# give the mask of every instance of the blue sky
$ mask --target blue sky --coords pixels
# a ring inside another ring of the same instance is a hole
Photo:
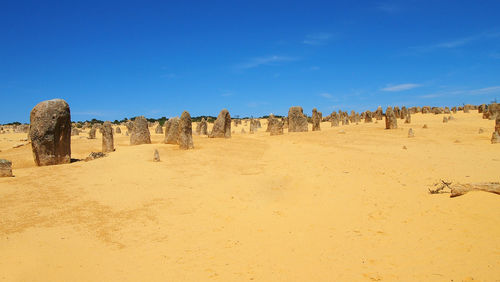
[[[141,115],[149,117],[176,116],[186,109],[193,115],[217,115],[222,108],[228,108],[233,116],[258,116],[271,113],[286,114],[290,106],[301,105],[309,116],[313,106],[326,114],[338,109],[360,111],[388,105],[429,105],[433,106],[487,103],[500,96],[500,1],[411,1],[206,1],[3,1],[0,10],[0,93],[1,100],[0,123],[16,121],[29,122],[29,111],[40,101],[61,97],[70,103],[73,120],[99,119],[112,120]]]

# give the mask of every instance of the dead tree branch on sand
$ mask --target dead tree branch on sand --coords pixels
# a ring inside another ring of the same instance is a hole
[[[440,182],[434,184],[434,189],[429,188],[429,193],[432,194],[447,193],[443,190],[446,188],[450,190],[450,197],[457,197],[465,194],[471,191],[483,191],[498,194],[500,195],[500,183],[498,182],[473,183],[469,184],[464,184],[448,182],[440,179]]]

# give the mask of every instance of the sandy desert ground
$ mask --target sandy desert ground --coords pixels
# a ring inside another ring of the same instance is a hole
[[[34,164],[30,145],[13,148],[26,134],[0,134],[0,158],[12,160],[15,178],[0,178],[0,280],[5,281],[372,281],[500,281],[500,195],[483,192],[471,192],[458,198],[449,198],[449,194],[430,195],[427,190],[433,182],[444,179],[466,183],[492,181],[500,181],[500,144],[490,144],[495,121],[481,119],[481,115],[472,110],[469,114],[457,113],[453,121],[442,123],[442,115],[414,114],[410,125],[398,120],[398,130],[384,130],[384,122],[334,127],[322,122],[322,131],[271,136],[265,132],[265,122],[257,134],[240,134],[242,126],[235,127],[232,139],[212,139],[194,135],[195,149],[184,151],[173,145],[163,144],[163,135],[155,134],[151,127],[153,145],[129,146],[129,138],[122,134],[115,135],[116,151],[101,159],[56,166],[38,167]],[[85,132],[72,138],[72,158],[83,159],[92,151],[101,151],[101,136],[89,141]],[[152,162],[154,148],[159,150],[161,162]],[[410,126],[415,132],[415,138],[406,137]],[[484,133],[477,133],[482,126]]]

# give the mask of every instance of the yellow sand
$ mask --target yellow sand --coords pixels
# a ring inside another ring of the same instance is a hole
[[[429,195],[427,188],[440,178],[467,183],[500,180],[500,145],[489,144],[494,124],[475,112],[468,114],[458,113],[455,120],[443,125],[441,115],[413,115],[409,126],[398,119],[398,130],[384,130],[384,122],[334,127],[322,122],[322,131],[271,136],[265,132],[265,122],[257,134],[240,134],[242,126],[235,127],[232,139],[211,139],[194,135],[195,150],[182,151],[175,145],[162,144],[163,136],[152,133],[153,145],[130,146],[123,126],[121,135],[115,135],[116,151],[99,160],[46,167],[34,167],[30,145],[12,149],[26,134],[0,134],[0,157],[13,161],[15,178],[0,178],[0,281],[227,281],[361,281],[365,280],[434,281],[466,280],[497,281],[500,277],[500,195],[482,192],[472,192],[452,200],[448,194]],[[87,140],[87,131],[72,138],[72,157],[82,159],[92,151],[101,151],[101,138]],[[159,150],[161,162],[152,162],[154,148]],[[406,138],[409,127],[415,131],[415,138]],[[425,122],[429,129],[421,129]]]

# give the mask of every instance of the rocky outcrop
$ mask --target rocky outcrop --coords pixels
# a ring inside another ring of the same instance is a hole
[[[63,99],[55,99],[42,102],[36,105],[32,110],[30,116],[31,125],[29,134],[31,141],[34,160],[38,166],[53,165],[66,163],[70,163],[71,159],[71,118],[69,105]]]
[[[12,171],[12,162],[8,160],[4,159],[0,159],[0,177],[9,177],[13,176]]]
[[[189,112],[185,111],[184,111],[181,116],[179,122],[178,130],[179,130],[178,138],[179,148],[185,150],[194,148],[192,134],[192,125],[191,118]]]
[[[321,129],[322,113],[316,110],[318,109],[314,108],[312,111],[312,131],[320,131]]]
[[[391,107],[388,107],[386,111],[385,117],[385,121],[386,129],[396,129],[397,127],[397,119],[395,114]]]
[[[179,134],[179,118],[177,117],[173,117],[175,118],[171,118],[166,122],[165,135],[164,143],[169,144],[178,144]]]
[[[102,133],[102,151],[103,153],[112,152],[116,149],[114,149],[114,144],[113,129],[111,123],[108,121],[106,121],[101,128],[100,132]]]
[[[219,114],[215,122],[211,132],[209,136],[211,138],[230,138],[231,136],[231,117],[227,109],[223,109]]]
[[[140,116],[135,118],[133,125],[132,131],[130,135],[130,144],[132,145],[151,144],[150,131],[149,133],[148,123],[146,119],[142,116]]]
[[[308,130],[308,126],[307,117],[303,114],[303,110],[302,107],[298,106],[294,106],[289,109],[288,116],[288,132],[307,132]]]

